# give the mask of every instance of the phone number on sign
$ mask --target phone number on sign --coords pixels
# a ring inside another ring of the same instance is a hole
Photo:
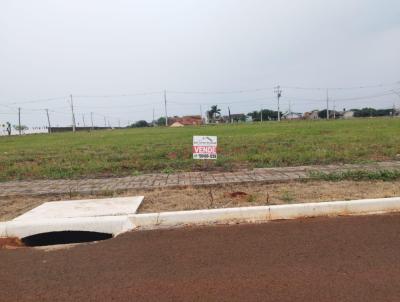
[[[217,159],[217,154],[193,154],[193,158],[196,159]]]

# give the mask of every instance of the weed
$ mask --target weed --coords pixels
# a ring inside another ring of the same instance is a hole
[[[336,181],[350,180],[357,181],[374,180],[391,181],[400,179],[400,170],[378,170],[374,171],[354,170],[351,171],[326,173],[322,172],[311,172],[310,177],[317,180]]]
[[[294,197],[291,192],[287,191],[284,191],[280,199],[285,202],[288,203],[290,203],[294,201]]]
[[[254,195],[252,194],[247,197],[247,202],[252,203],[257,201],[257,197]]]
[[[133,171],[132,171],[131,175],[134,176],[138,176],[142,175],[142,172],[135,170]]]
[[[161,172],[165,174],[171,174],[175,172],[175,170],[173,168],[169,167],[165,168],[161,171]]]

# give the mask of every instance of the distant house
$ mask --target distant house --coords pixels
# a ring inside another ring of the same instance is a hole
[[[319,111],[318,110],[314,110],[310,112],[305,112],[303,116],[304,119],[310,120],[314,120],[319,119],[319,114],[318,116]]]
[[[354,111],[344,111],[341,113],[342,117],[342,118],[347,119],[355,118],[354,117]]]
[[[303,116],[302,113],[299,113],[291,112],[289,113],[285,113],[282,118],[288,120],[298,120],[302,119]]]
[[[247,116],[245,114],[241,113],[239,114],[232,114],[229,116],[224,116],[221,118],[221,122],[227,123],[234,122],[246,122],[247,120]]]
[[[199,125],[204,124],[200,115],[194,115],[192,116],[188,116],[178,117],[168,118],[171,127],[175,124],[174,128],[175,127],[181,127],[178,125],[187,126]]]
[[[175,128],[180,127],[184,127],[184,125],[179,122],[175,122],[171,125],[170,126],[170,127]]]

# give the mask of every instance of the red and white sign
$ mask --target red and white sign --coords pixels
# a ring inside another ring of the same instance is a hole
[[[217,137],[215,136],[194,136],[193,139],[193,148],[192,146],[193,154],[193,159],[217,159]]]

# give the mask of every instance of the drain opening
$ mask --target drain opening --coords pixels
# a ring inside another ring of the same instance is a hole
[[[107,233],[93,232],[85,231],[62,231],[58,232],[54,232],[42,233],[29,236],[21,239],[24,245],[33,247],[36,246],[43,246],[64,244],[79,243],[98,241],[106,240],[112,238],[114,235]]]

